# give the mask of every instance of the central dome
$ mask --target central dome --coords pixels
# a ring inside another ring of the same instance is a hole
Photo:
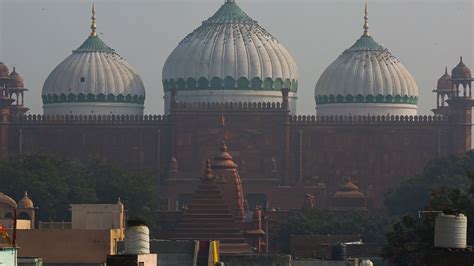
[[[202,25],[182,40],[168,58],[163,69],[163,85],[165,93],[165,111],[169,112],[170,92],[173,88],[178,91],[177,100],[181,102],[281,102],[281,88],[285,87],[290,89],[290,108],[295,112],[296,104],[296,93],[298,85],[298,68],[293,58],[283,45],[249,16],[233,1],[227,0],[221,8],[210,18],[202,23]]]

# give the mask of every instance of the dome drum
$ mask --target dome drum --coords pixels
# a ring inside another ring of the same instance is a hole
[[[44,106],[47,115],[139,115],[139,116],[143,115],[144,110],[144,106],[139,104],[135,104],[114,102],[96,102],[92,103],[88,102],[77,102],[73,103],[69,102],[60,103],[48,104]]]
[[[282,102],[282,93],[279,91],[269,91],[247,90],[237,90],[239,91],[231,90],[192,90],[190,91],[179,91],[176,96],[177,102],[198,103],[210,102],[231,103],[253,103]],[[290,91],[289,96],[289,109],[291,113],[296,113],[297,97],[296,93]],[[165,109],[168,110],[171,108],[170,101],[165,101]],[[171,92],[165,92],[165,99],[171,99]]]

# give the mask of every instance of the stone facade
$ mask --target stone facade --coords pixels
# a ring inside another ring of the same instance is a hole
[[[163,209],[177,210],[197,188],[205,160],[212,157],[224,134],[220,121],[222,116],[226,118],[227,143],[237,164],[251,209],[258,205],[268,205],[276,208],[289,209],[302,208],[307,194],[314,194],[318,209],[330,206],[330,199],[342,184],[344,178],[349,176],[366,197],[368,208],[382,208],[384,192],[397,185],[402,178],[419,174],[429,160],[449,154],[458,154],[471,150],[471,110],[472,100],[468,98],[456,98],[451,101],[452,110],[448,116],[425,116],[407,117],[381,116],[335,117],[289,116],[288,98],[284,96],[282,103],[238,104],[174,104],[171,113],[165,116],[16,116],[1,122],[2,144],[0,157],[37,153],[50,153],[84,160],[99,157],[130,170],[144,170],[154,173],[159,182],[159,192],[164,202]]]

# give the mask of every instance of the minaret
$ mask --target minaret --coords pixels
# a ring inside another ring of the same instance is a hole
[[[471,71],[464,63],[461,56],[460,62],[452,71],[451,80],[452,78],[453,95],[450,99],[446,101],[449,105],[450,108],[449,113],[449,119],[453,125],[451,131],[450,129],[451,137],[450,150],[452,154],[462,154],[472,149],[471,142],[472,144],[472,108],[474,105],[474,101],[472,98],[471,88],[472,80]],[[462,94],[460,90],[460,89],[462,89]]]
[[[10,113],[11,104],[15,101],[9,97],[6,88],[0,88],[0,160],[5,160],[8,156],[8,129]]]

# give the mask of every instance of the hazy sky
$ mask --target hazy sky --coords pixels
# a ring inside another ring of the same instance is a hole
[[[429,114],[436,102],[432,91],[438,78],[443,74],[446,64],[450,71],[458,62],[461,54],[466,64],[474,69],[473,58],[474,17],[472,0],[456,0],[394,1],[369,0],[369,16],[370,32],[375,39],[399,58],[416,79],[420,90],[419,114]],[[295,58],[300,72],[298,98],[298,114],[315,114],[314,87],[319,77],[326,67],[357,40],[362,33],[364,0],[325,0],[236,0],[240,7],[284,44]],[[133,65],[144,81],[147,93],[145,105],[147,114],[163,113],[163,95],[161,79],[162,67],[167,57],[182,39],[196,28],[222,5],[225,0],[198,0],[190,1],[172,0],[126,1],[96,0],[97,24],[102,39]],[[29,90],[25,102],[31,109],[31,113],[42,113],[41,90],[45,80],[52,69],[79,47],[89,34],[91,0],[58,0],[54,1],[32,0],[0,0],[0,59],[10,67],[15,66],[24,79]]]

